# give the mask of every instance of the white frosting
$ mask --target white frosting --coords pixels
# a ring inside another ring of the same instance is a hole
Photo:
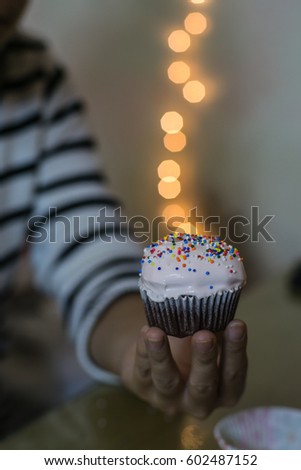
[[[202,298],[219,293],[236,290],[244,286],[246,282],[246,275],[242,260],[237,249],[214,237],[207,237],[184,234],[179,234],[168,236],[144,249],[144,253],[139,284],[141,290],[145,290],[150,299],[157,302],[161,302],[166,298],[177,298],[182,295],[189,295]]]

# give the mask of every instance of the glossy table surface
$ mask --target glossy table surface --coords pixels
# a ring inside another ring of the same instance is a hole
[[[122,388],[103,385],[99,384],[78,397],[51,411],[20,431],[1,442],[0,449],[217,449],[218,447],[213,435],[213,427],[220,418],[238,410],[261,405],[281,405],[301,408],[301,376],[300,372],[301,354],[300,332],[301,328],[301,300],[289,294],[285,279],[276,279],[243,293],[238,308],[237,316],[247,322],[249,330],[249,344],[248,348],[249,364],[248,382],[244,396],[236,407],[216,410],[209,418],[201,422],[187,416],[180,416],[171,419],[142,402]]]

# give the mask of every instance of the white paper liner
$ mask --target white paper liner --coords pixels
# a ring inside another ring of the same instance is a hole
[[[156,326],[162,329],[169,335],[180,337],[189,336],[202,329],[210,330],[215,332],[224,330],[229,322],[234,318],[235,313],[242,288],[232,292],[230,291],[200,299],[194,296],[180,296],[176,299],[172,298],[167,298],[161,302],[152,301],[148,296],[145,290],[141,290],[141,295],[144,302],[147,319],[150,326]]]
[[[221,449],[228,450],[301,450],[301,412],[299,409],[284,407],[256,407],[237,412],[222,419],[214,426],[214,435]]]

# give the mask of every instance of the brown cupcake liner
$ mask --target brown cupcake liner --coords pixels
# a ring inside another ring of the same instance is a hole
[[[152,301],[148,296],[145,290],[141,290],[141,295],[144,302],[146,314],[149,325],[158,327],[165,331],[168,335],[179,337],[183,337],[191,335],[197,331],[203,329],[215,332],[224,330],[228,324],[234,317],[238,302],[242,290],[241,288],[232,292],[230,291],[200,299],[194,296],[180,296],[176,299],[172,298],[167,298],[161,302]]]

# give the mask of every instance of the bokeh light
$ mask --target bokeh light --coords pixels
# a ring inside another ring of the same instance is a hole
[[[197,234],[197,230],[195,226],[188,222],[183,222],[185,223],[180,223],[178,226],[179,231],[182,232],[189,234]]]
[[[164,131],[169,134],[175,134],[179,132],[182,129],[183,125],[183,120],[182,116],[178,113],[174,111],[169,111],[171,112],[166,112],[162,117],[160,123],[161,121],[161,126]]]
[[[158,167],[158,172],[159,178],[165,181],[170,182],[175,180],[178,179],[181,173],[180,165],[173,160],[164,160]]]
[[[205,0],[191,0],[191,3],[196,4],[201,4],[205,2]]]
[[[181,61],[175,61],[169,66],[168,71],[168,76],[171,81],[177,84],[185,83],[190,77],[190,68],[185,62]]]
[[[159,193],[163,198],[167,199],[171,199],[175,198],[180,194],[181,190],[181,185],[179,181],[177,180],[170,182],[166,182],[168,181],[161,180],[158,185],[158,189]]]
[[[189,449],[193,450],[202,449],[204,444],[206,435],[205,434],[204,429],[202,429],[199,425],[195,424],[190,424],[186,426],[185,426],[181,433],[181,442],[183,449]]]
[[[167,206],[166,206],[162,213],[164,217],[166,222],[170,219],[174,217],[185,218],[185,212],[183,207],[179,205],[175,204],[171,204]]]
[[[206,30],[207,26],[207,21],[205,17],[205,16],[198,12],[193,12],[195,13],[191,13],[184,19],[185,28],[189,33],[195,35],[203,33]]]
[[[187,50],[190,46],[191,41],[189,35],[186,31],[182,30],[175,30],[169,35],[168,40],[169,47],[174,51],[177,52],[183,52]]]
[[[191,80],[191,68],[185,60],[174,60],[168,67],[167,74],[170,81],[176,84],[182,84],[182,90],[184,98],[191,103],[198,103],[203,100],[206,95],[206,87],[198,80]],[[198,35],[203,33],[207,27],[207,18],[201,13],[196,11],[187,15],[184,21],[184,28],[172,31],[168,37],[168,45],[175,53],[183,53],[189,49],[192,39],[190,35]],[[161,127],[165,134],[163,140],[165,148],[171,152],[180,152],[186,147],[187,141],[186,135],[182,132],[184,125],[184,121],[182,115],[175,111],[168,111],[162,116],[160,121]],[[159,164],[157,170],[160,181],[158,184],[158,191],[161,196],[166,199],[173,199],[179,196],[181,192],[181,184],[179,180],[181,173],[180,165],[176,161],[166,159]],[[198,225],[195,228],[185,217],[185,211],[182,205],[170,204],[164,208],[163,213],[166,223],[170,219],[178,217],[174,226],[178,226],[179,231],[190,233],[197,233]],[[206,0],[190,0],[191,3],[196,5],[204,3]],[[187,428],[186,438],[194,434],[194,429]]]
[[[192,81],[187,82],[183,88],[183,94],[185,99],[191,103],[197,103],[203,100],[205,96],[206,92],[204,85],[200,82],[196,80]]]
[[[171,152],[180,152],[186,145],[186,137],[181,131],[173,134],[166,134],[164,137],[164,146]]]

